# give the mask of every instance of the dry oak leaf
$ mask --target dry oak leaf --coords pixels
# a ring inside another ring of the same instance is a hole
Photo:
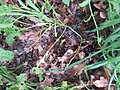
[[[97,87],[100,88],[106,87],[108,84],[108,80],[103,77],[100,77],[100,80],[97,80],[92,83]]]

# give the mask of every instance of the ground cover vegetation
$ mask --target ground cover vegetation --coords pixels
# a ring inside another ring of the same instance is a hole
[[[120,0],[0,0],[0,90],[119,90],[120,88]]]

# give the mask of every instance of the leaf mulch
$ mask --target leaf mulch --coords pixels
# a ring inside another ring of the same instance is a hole
[[[10,62],[5,62],[1,64],[4,65],[13,70],[14,70],[14,73],[18,75],[22,73],[26,73],[28,76],[28,80],[34,82],[38,82],[36,89],[39,90],[46,86],[56,86],[62,82],[62,81],[66,81],[70,84],[79,85],[83,82],[87,85],[87,87],[91,89],[93,88],[96,90],[107,90],[107,86],[108,84],[109,78],[106,73],[106,69],[103,67],[101,67],[97,69],[88,71],[88,75],[90,79],[87,78],[85,72],[84,74],[83,68],[87,65],[97,62],[99,58],[99,55],[96,56],[89,59],[84,62],[73,67],[72,68],[65,71],[59,72],[52,72],[44,73],[44,71],[49,70],[63,70],[68,64],[70,61],[70,64],[80,60],[87,56],[92,52],[99,50],[96,39],[95,40],[96,33],[88,33],[84,31],[89,30],[91,30],[95,28],[92,18],[87,22],[83,21],[88,19],[90,14],[89,7],[81,8],[79,7],[78,3],[82,2],[82,0],[71,0],[71,3],[69,7],[62,3],[62,0],[53,0],[50,5],[54,5],[56,11],[59,18],[63,23],[68,25],[72,28],[78,33],[80,34],[83,39],[82,44],[80,39],[81,38],[68,28],[66,28],[65,32],[63,27],[56,27],[57,35],[56,37],[55,34],[54,29],[48,30],[50,31],[41,30],[41,28],[37,26],[33,28],[31,28],[27,31],[23,31],[22,37],[21,35],[18,39],[18,37],[15,38],[15,42],[11,45],[10,46],[5,43],[5,36],[1,35],[0,36],[0,47],[14,51],[15,55],[15,56],[14,60]],[[107,20],[106,12],[105,9],[107,8],[107,4],[105,4],[100,0],[92,0],[91,4],[92,6],[93,11],[95,14],[95,18],[97,22],[98,25],[103,22]],[[31,71],[32,67],[36,67],[39,62],[41,67],[43,71],[43,76],[44,80],[40,83],[38,77],[32,70]],[[19,19],[27,23],[32,23],[36,24],[36,22],[40,21],[35,18],[28,18],[24,17],[24,18]],[[41,60],[49,49],[54,43],[56,43],[55,44],[47,54],[47,59],[46,57],[45,63],[43,60],[40,64],[40,58]],[[5,0],[8,2],[6,3],[17,4],[17,0]],[[23,24],[19,23],[16,22],[16,25],[20,27],[28,27]],[[85,90],[87,89],[83,86],[78,90]],[[50,17],[51,17],[50,13],[45,13]],[[55,41],[60,37],[61,36],[61,37],[58,42]],[[22,64],[24,65],[21,67],[17,67]],[[37,0],[34,0],[35,4]],[[62,37],[61,35],[63,33]],[[43,2],[45,1],[40,1]]]

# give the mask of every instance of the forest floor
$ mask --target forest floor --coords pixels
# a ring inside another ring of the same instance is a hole
[[[110,79],[110,75],[108,74],[112,71],[104,66],[98,64],[92,68],[88,66],[94,64],[100,61],[104,61],[103,52],[99,52],[102,48],[101,40],[105,39],[112,33],[111,28],[105,29],[98,32],[96,31],[92,32],[93,29],[97,28],[103,23],[108,21],[108,17],[107,13],[108,3],[107,1],[99,0],[93,0],[87,5],[83,7],[80,7],[80,3],[84,1],[84,0],[44,0],[33,0],[32,4],[31,4],[24,0],[5,0],[5,3],[16,6],[17,8],[21,8],[22,5],[24,3],[25,6],[31,9],[32,16],[22,16],[18,18],[18,16],[11,16],[18,20],[14,21],[14,26],[16,26],[23,30],[20,31],[21,35],[19,36],[15,36],[13,43],[6,42],[6,38],[7,36],[4,31],[1,30],[0,39],[0,48],[14,52],[14,58],[10,61],[5,61],[0,63],[1,67],[0,68],[0,73],[5,73],[0,75],[6,78],[0,78],[2,84],[0,86],[0,90],[108,90],[108,87]],[[44,12],[37,17],[33,15],[38,11],[32,13],[32,9],[37,9]],[[116,86],[111,85],[110,89],[115,90]],[[26,9],[26,11],[24,14],[30,15],[29,14]],[[23,1],[21,5],[19,1]],[[33,4],[37,6],[29,6]],[[5,72],[10,72],[6,74]],[[18,81],[19,83],[14,83]],[[67,5],[64,3],[68,3]],[[42,16],[42,21],[41,19]]]

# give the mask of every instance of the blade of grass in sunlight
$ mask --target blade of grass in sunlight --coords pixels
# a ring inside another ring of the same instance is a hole
[[[112,58],[111,58],[107,60],[105,60],[98,62],[95,63],[87,66],[84,68],[87,70],[95,69],[99,67],[103,66],[109,63],[116,62],[120,62],[120,56]]]
[[[26,0],[26,2],[30,7],[39,12],[39,10],[32,1],[33,0]]]
[[[22,1],[20,0],[18,0],[19,3],[22,7],[23,8],[30,10],[30,8],[26,7]]]
[[[71,64],[64,69],[65,70],[67,70],[75,66],[76,65],[77,65],[90,58],[102,52],[104,50],[100,50],[96,52],[95,52],[92,54],[91,54],[85,58],[76,62],[72,64]]]
[[[94,29],[92,31],[90,30],[85,32],[95,32],[99,30],[103,30],[105,28],[109,27],[113,25],[118,24],[120,23],[120,18],[116,19],[110,20],[101,24],[98,28]]]

